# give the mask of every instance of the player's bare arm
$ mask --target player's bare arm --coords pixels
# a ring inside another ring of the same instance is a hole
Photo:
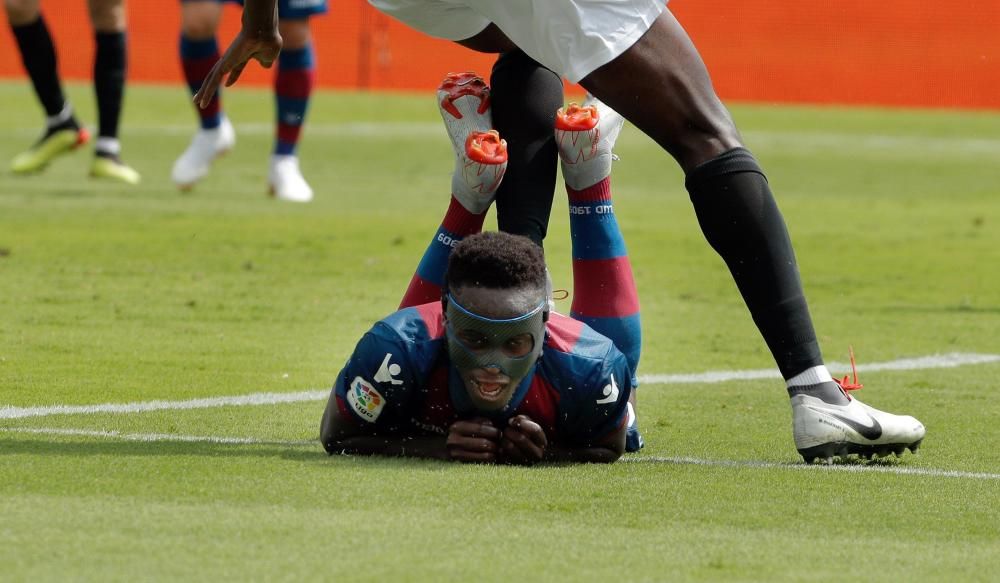
[[[252,59],[257,60],[264,68],[269,68],[277,57],[282,47],[282,40],[278,29],[277,0],[245,0],[241,30],[221,58],[211,70],[193,100],[200,107],[206,107],[224,79],[227,87],[236,83],[247,63]]]
[[[381,434],[361,422],[341,414],[335,396],[331,396],[321,423],[321,441],[325,450],[331,454],[377,455],[391,457],[410,457],[460,461],[470,463],[491,463],[496,461],[499,445],[500,431],[489,421],[481,418],[457,421],[451,425],[446,436],[431,435]]]

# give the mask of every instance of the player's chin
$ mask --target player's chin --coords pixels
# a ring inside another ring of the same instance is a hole
[[[511,387],[509,380],[485,379],[471,376],[466,379],[466,387],[469,395],[478,408],[488,410],[502,409],[509,402],[511,395]]]

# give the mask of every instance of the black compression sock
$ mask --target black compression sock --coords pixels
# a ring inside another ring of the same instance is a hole
[[[785,225],[761,168],[748,150],[738,147],[698,166],[687,175],[686,184],[702,230],[707,240],[726,262],[755,322],[770,350],[783,376],[787,379],[810,367],[822,365],[822,359],[802,288],[791,242]]]
[[[560,77],[518,50],[501,55],[494,66],[490,80],[493,126],[508,143],[508,168],[497,193],[496,203],[498,226],[501,231],[527,236],[540,246],[546,234],[555,189],[558,152],[554,137],[554,123],[556,110],[563,105],[563,85]]]
[[[55,48],[44,20],[40,14],[35,22],[24,25],[11,27],[19,48],[23,64],[31,80],[38,98],[49,117],[55,116],[61,113],[66,104],[58,76]]]
[[[95,36],[96,40],[96,52],[94,64],[94,84],[99,116],[99,136],[116,138],[118,134],[118,127],[122,105],[127,64],[125,32],[97,32]]]

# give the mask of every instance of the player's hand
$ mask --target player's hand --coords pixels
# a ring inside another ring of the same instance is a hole
[[[263,36],[259,35],[247,35],[242,29],[221,58],[213,67],[192,99],[201,109],[207,107],[225,77],[225,86],[228,87],[236,83],[248,62],[252,59],[256,60],[265,68],[270,68],[282,48],[282,39],[279,33],[275,30],[272,35]]]
[[[499,449],[500,432],[489,419],[481,418],[476,418],[469,420],[461,420],[454,423],[449,427],[449,431],[446,441],[446,447],[451,458],[457,461],[487,463],[495,462]]]
[[[508,463],[531,465],[540,461],[544,458],[546,448],[548,444],[546,435],[541,426],[525,415],[517,415],[509,420],[508,425],[503,430],[500,442],[501,454]]]

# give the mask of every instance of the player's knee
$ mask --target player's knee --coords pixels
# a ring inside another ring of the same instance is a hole
[[[181,29],[184,36],[190,39],[199,40],[204,40],[214,37],[216,33],[216,28],[215,24],[212,20],[206,19],[191,18],[183,20]]]
[[[683,140],[677,158],[683,169],[687,171],[726,152],[743,145],[736,127],[731,122],[727,124],[722,123],[701,127],[689,127],[683,136]]]
[[[287,20],[279,20],[279,32],[282,38],[284,50],[297,50],[305,47],[311,42],[311,34],[308,17],[303,19]]]
[[[215,36],[221,17],[221,4],[209,1],[188,1],[182,2],[181,13],[181,33],[189,39],[200,40],[205,40]]]
[[[88,5],[90,19],[94,29],[99,32],[121,32],[125,30],[126,20],[126,15],[123,0],[89,0]]]
[[[39,17],[39,0],[4,0],[4,5],[9,21],[12,26],[18,26],[34,22]]]

